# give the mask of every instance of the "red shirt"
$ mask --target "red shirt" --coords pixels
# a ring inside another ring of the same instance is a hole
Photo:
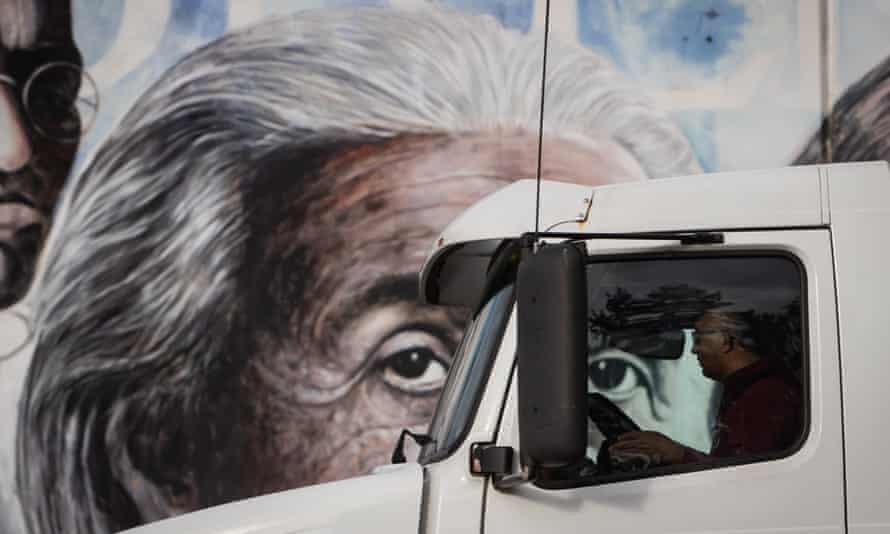
[[[769,358],[762,358],[757,362],[737,371],[723,381],[724,390],[715,426],[715,433],[710,456],[721,458],[747,456],[760,453],[778,452],[791,447],[801,433],[803,422],[803,406],[800,383],[787,368]]]

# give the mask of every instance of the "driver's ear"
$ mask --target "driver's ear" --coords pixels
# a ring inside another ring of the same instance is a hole
[[[724,333],[723,336],[724,339],[723,344],[723,352],[726,353],[731,352],[734,348],[735,343],[735,339],[732,335]]]

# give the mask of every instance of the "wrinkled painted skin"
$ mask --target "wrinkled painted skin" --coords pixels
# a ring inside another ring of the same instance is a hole
[[[316,223],[302,227],[299,239],[317,243],[316,262],[319,266],[303,296],[309,307],[297,309],[289,319],[289,339],[250,359],[242,397],[253,401],[251,439],[245,459],[250,464],[255,494],[358,475],[375,466],[388,463],[397,434],[403,426],[423,430],[428,423],[466,318],[463,312],[422,305],[416,302],[416,277],[430,243],[450,220],[478,199],[517,178],[534,176],[537,162],[536,138],[521,132],[494,132],[467,138],[404,138],[376,146],[363,146],[336,157],[323,170],[336,184],[332,193],[309,207],[305,216]],[[583,146],[561,140],[547,143],[548,156],[543,177],[594,184],[641,179],[642,171],[621,149],[611,143]],[[286,248],[287,236],[278,236],[272,246]]]

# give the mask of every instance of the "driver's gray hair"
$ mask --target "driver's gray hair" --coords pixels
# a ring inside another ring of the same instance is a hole
[[[168,72],[139,99],[78,178],[66,186],[30,298],[36,314],[36,348],[20,408],[18,443],[18,486],[31,533],[108,532],[147,520],[136,513],[127,468],[137,469],[176,494],[173,474],[198,482],[201,507],[240,496],[226,492],[222,477],[238,478],[238,436],[230,430],[239,399],[229,391],[255,344],[261,314],[252,314],[261,277],[248,280],[244,274],[260,262],[255,243],[262,238],[250,218],[275,217],[256,205],[255,189],[262,188],[266,163],[277,154],[333,153],[350,143],[372,143],[411,133],[456,136],[471,132],[511,129],[539,130],[543,38],[506,30],[494,19],[440,10],[353,9],[308,11],[233,33],[191,54]],[[591,144],[607,138],[626,148],[651,178],[699,172],[699,167],[683,134],[605,60],[580,46],[549,43],[544,127],[548,135]],[[293,208],[326,193],[316,171],[319,160],[308,156],[290,170]],[[213,473],[221,480],[203,481],[203,473]]]
[[[751,313],[726,311],[708,311],[705,315],[714,320],[715,328],[730,335],[737,341],[740,346],[746,350],[754,352],[758,351],[760,347],[752,320]]]

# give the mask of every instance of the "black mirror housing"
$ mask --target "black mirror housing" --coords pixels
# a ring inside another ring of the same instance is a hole
[[[518,350],[518,405],[521,455],[536,471],[556,470],[579,464],[586,457],[587,421],[587,385],[586,362],[587,340],[587,292],[584,262],[585,253],[574,244],[546,245],[533,255],[528,251],[519,266],[517,280]]]

